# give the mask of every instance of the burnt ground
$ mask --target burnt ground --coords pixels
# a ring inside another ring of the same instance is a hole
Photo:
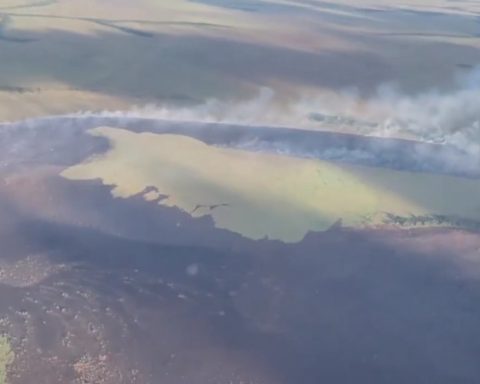
[[[10,384],[23,384],[41,381],[51,383],[223,383],[406,383],[478,383],[480,347],[480,233],[439,229],[398,230],[394,229],[354,230],[338,228],[322,233],[311,233],[298,245],[266,240],[252,241],[230,232],[216,229],[208,218],[194,219],[176,209],[158,206],[141,198],[112,199],[108,188],[97,183],[71,182],[58,177],[53,169],[37,167],[9,174],[0,188],[0,332],[8,333],[17,357],[10,369]]]
[[[478,383],[480,379],[480,305],[480,233],[445,229],[402,230],[393,228],[354,230],[336,227],[324,233],[309,233],[301,243],[289,244],[269,240],[253,241],[227,231],[215,229],[209,217],[194,219],[177,209],[159,206],[138,196],[127,199],[112,199],[109,188],[97,182],[71,182],[57,176],[62,169],[106,148],[106,143],[83,134],[81,129],[46,131],[30,126],[3,129],[0,138],[0,332],[7,334],[17,357],[9,369],[9,384],[50,383],[232,384],[405,383]]]

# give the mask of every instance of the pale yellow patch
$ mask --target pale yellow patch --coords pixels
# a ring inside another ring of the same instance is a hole
[[[83,163],[64,170],[61,175],[72,180],[101,179],[104,184],[113,186],[112,193],[115,197],[125,198],[142,193],[148,187],[156,187],[159,195],[168,196],[158,202],[162,205],[180,208],[195,217],[211,215],[216,226],[236,232],[253,239],[268,238],[292,242],[301,240],[308,232],[325,230],[341,219],[345,225],[352,226],[378,222],[386,211],[397,215],[424,214],[431,212],[445,212],[446,204],[452,213],[469,211],[467,207],[474,199],[465,199],[466,195],[480,191],[479,183],[466,180],[454,183],[451,191],[458,199],[450,199],[447,203],[441,199],[430,198],[432,205],[428,210],[414,202],[430,194],[441,193],[441,190],[430,189],[439,180],[448,180],[448,178],[433,175],[423,178],[417,174],[350,166],[342,166],[323,161],[293,158],[285,156],[214,147],[192,138],[178,135],[162,135],[150,133],[136,133],[121,129],[102,127],[91,130],[90,134],[108,138],[112,148],[104,155],[94,157]],[[389,182],[408,185],[408,199],[387,186]],[[157,192],[145,196],[146,200],[153,200]]]

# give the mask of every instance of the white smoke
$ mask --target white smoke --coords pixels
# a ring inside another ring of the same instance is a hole
[[[85,112],[79,113],[74,116],[91,116],[152,118],[165,120],[238,124],[332,130],[384,137],[400,137],[451,145],[472,156],[476,159],[480,159],[480,68],[476,68],[467,75],[458,77],[455,88],[449,92],[433,90],[414,96],[404,95],[393,85],[382,85],[373,96],[366,99],[353,90],[338,93],[304,94],[294,99],[286,100],[278,93],[269,88],[261,88],[257,96],[246,101],[212,99],[195,106],[182,107],[151,105],[133,108],[127,111],[107,111],[99,113]]]
[[[374,134],[388,136],[408,135],[420,140],[452,145],[472,155],[480,157],[480,67],[466,76],[459,78],[457,88],[448,94],[437,91],[433,91],[414,97],[402,96],[392,88],[383,88],[375,98],[375,104],[382,109],[390,111],[389,115],[370,133]]]
[[[206,123],[222,123],[246,125],[263,125],[286,126],[295,126],[295,122],[299,126],[303,126],[305,122],[295,121],[296,112],[289,119],[284,113],[280,113],[277,103],[277,94],[271,89],[263,86],[256,96],[247,100],[221,100],[213,98],[209,99],[204,103],[192,106],[186,106],[182,107],[167,105],[161,105],[151,104],[143,106],[136,106],[126,111],[105,111],[100,113],[92,112],[79,112],[74,116],[100,116],[109,117],[148,118],[177,121],[184,121]]]

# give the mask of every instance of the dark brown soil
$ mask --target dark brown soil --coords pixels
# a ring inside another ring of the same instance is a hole
[[[299,244],[286,244],[276,241],[252,241],[227,231],[215,229],[209,218],[195,219],[175,209],[158,206],[139,198],[112,199],[107,187],[94,183],[72,183],[55,176],[58,169],[38,167],[8,174],[0,188],[0,332],[9,334],[17,357],[9,375],[11,384],[50,383],[112,383],[189,384],[260,383],[264,384],[373,383],[478,383],[480,379],[480,252],[480,233],[441,229],[403,230],[351,230],[338,228],[322,233],[311,233]]]

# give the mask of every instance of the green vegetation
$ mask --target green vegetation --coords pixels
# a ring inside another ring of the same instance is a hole
[[[7,337],[3,336],[0,336],[0,384],[7,384],[7,370],[8,366],[12,363],[14,359],[14,355]]]
[[[104,127],[91,130],[91,134],[109,138],[112,147],[107,153],[65,170],[61,175],[72,180],[101,179],[104,184],[113,186],[112,193],[115,197],[127,198],[141,193],[147,201],[171,207],[177,207],[194,217],[211,216],[216,227],[236,232],[253,239],[269,238],[290,242],[300,241],[309,231],[324,231],[340,220],[346,226],[382,225],[387,217],[428,217],[438,215],[474,220],[480,219],[480,209],[477,198],[480,194],[480,181],[440,175],[394,171],[386,169],[341,165],[325,161],[295,158],[277,155],[214,147],[192,138],[178,135],[162,135],[150,133],[135,133],[127,130]]]
[[[387,213],[384,220],[385,224],[394,224],[403,227],[433,226],[441,226],[462,228],[476,230],[480,230],[480,220],[476,220],[449,215],[434,214],[430,215],[422,215],[418,216],[414,215],[406,216],[400,216]]]

